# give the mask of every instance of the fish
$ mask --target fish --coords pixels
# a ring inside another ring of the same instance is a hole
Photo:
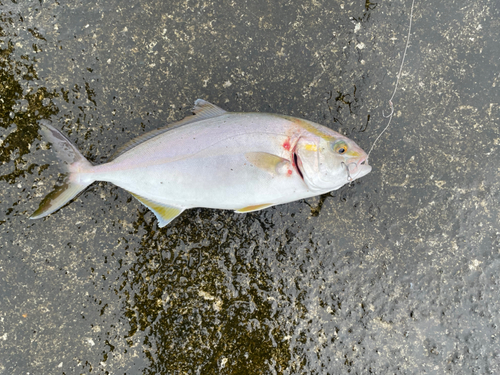
[[[202,99],[196,99],[191,115],[178,122],[146,133],[130,141],[118,149],[105,164],[94,165],[83,156],[74,144],[47,120],[39,120],[41,135],[48,141],[60,162],[64,178],[42,201],[30,218],[35,219],[46,217],[66,205],[95,181],[109,182],[125,190],[153,212],[161,229],[187,209],[198,207],[231,210],[240,213],[262,210],[269,207],[319,195],[335,190],[369,173],[372,168],[368,163],[367,155],[355,142],[325,126],[301,118],[269,113],[245,113],[229,112]]]

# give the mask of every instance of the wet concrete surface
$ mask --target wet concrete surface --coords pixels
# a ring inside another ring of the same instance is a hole
[[[72,203],[45,219],[34,221],[27,219],[56,182],[58,170],[50,151],[38,135],[37,119],[49,119],[71,139],[93,163],[101,163],[129,138],[184,117],[198,97],[232,111],[275,112],[306,118],[345,133],[367,151],[383,127],[404,47],[410,7],[410,1],[200,1],[1,1],[0,62],[0,374],[500,374],[500,179],[500,21],[498,2],[492,0],[416,2],[410,47],[395,100],[395,118],[370,155],[371,174],[330,194],[244,215],[200,208],[187,211],[166,228],[158,229],[155,216],[122,190],[106,183],[95,183]]]

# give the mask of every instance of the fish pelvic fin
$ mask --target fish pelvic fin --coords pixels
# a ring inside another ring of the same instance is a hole
[[[53,191],[46,196],[40,204],[38,209],[30,216],[30,219],[38,219],[49,215],[65,205],[89,186],[94,180],[86,178],[81,178],[81,172],[87,172],[92,168],[92,164],[87,160],[71,142],[71,141],[55,128],[46,119],[39,122],[41,132],[44,138],[49,141],[55,154],[61,162],[60,164],[66,175],[62,184],[56,186]]]
[[[152,200],[131,192],[128,192],[154,213],[158,220],[158,226],[161,228],[168,224],[183,212],[184,208],[178,207],[171,205],[156,202]]]
[[[274,205],[274,203],[266,203],[264,204],[254,205],[248,206],[235,210],[236,213],[245,213],[262,210],[266,208],[270,207]]]

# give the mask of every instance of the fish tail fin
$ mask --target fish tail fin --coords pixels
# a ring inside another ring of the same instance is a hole
[[[39,207],[30,217],[30,219],[38,219],[49,215],[65,205],[89,186],[94,180],[86,176],[81,176],[82,172],[88,172],[93,168],[91,163],[87,160],[71,142],[71,141],[55,128],[47,121],[43,120],[39,122],[42,135],[51,143],[52,147],[61,163],[63,171],[66,175],[62,184],[56,185],[55,189],[44,198]]]

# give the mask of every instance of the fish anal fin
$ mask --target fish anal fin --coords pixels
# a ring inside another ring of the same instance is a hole
[[[183,212],[184,208],[182,208],[162,203],[159,203],[130,192],[131,196],[132,195],[144,205],[147,207],[154,213],[158,220],[158,226],[161,228],[168,224],[179,215]]]
[[[240,213],[246,213],[261,210],[269,207],[275,205],[272,203],[263,203],[265,204],[254,205],[248,206],[235,210],[235,212]]]
[[[274,175],[279,174],[287,174],[289,170],[292,171],[292,166],[289,160],[279,157],[279,156],[263,152],[249,152],[245,154],[245,158],[253,165]]]

